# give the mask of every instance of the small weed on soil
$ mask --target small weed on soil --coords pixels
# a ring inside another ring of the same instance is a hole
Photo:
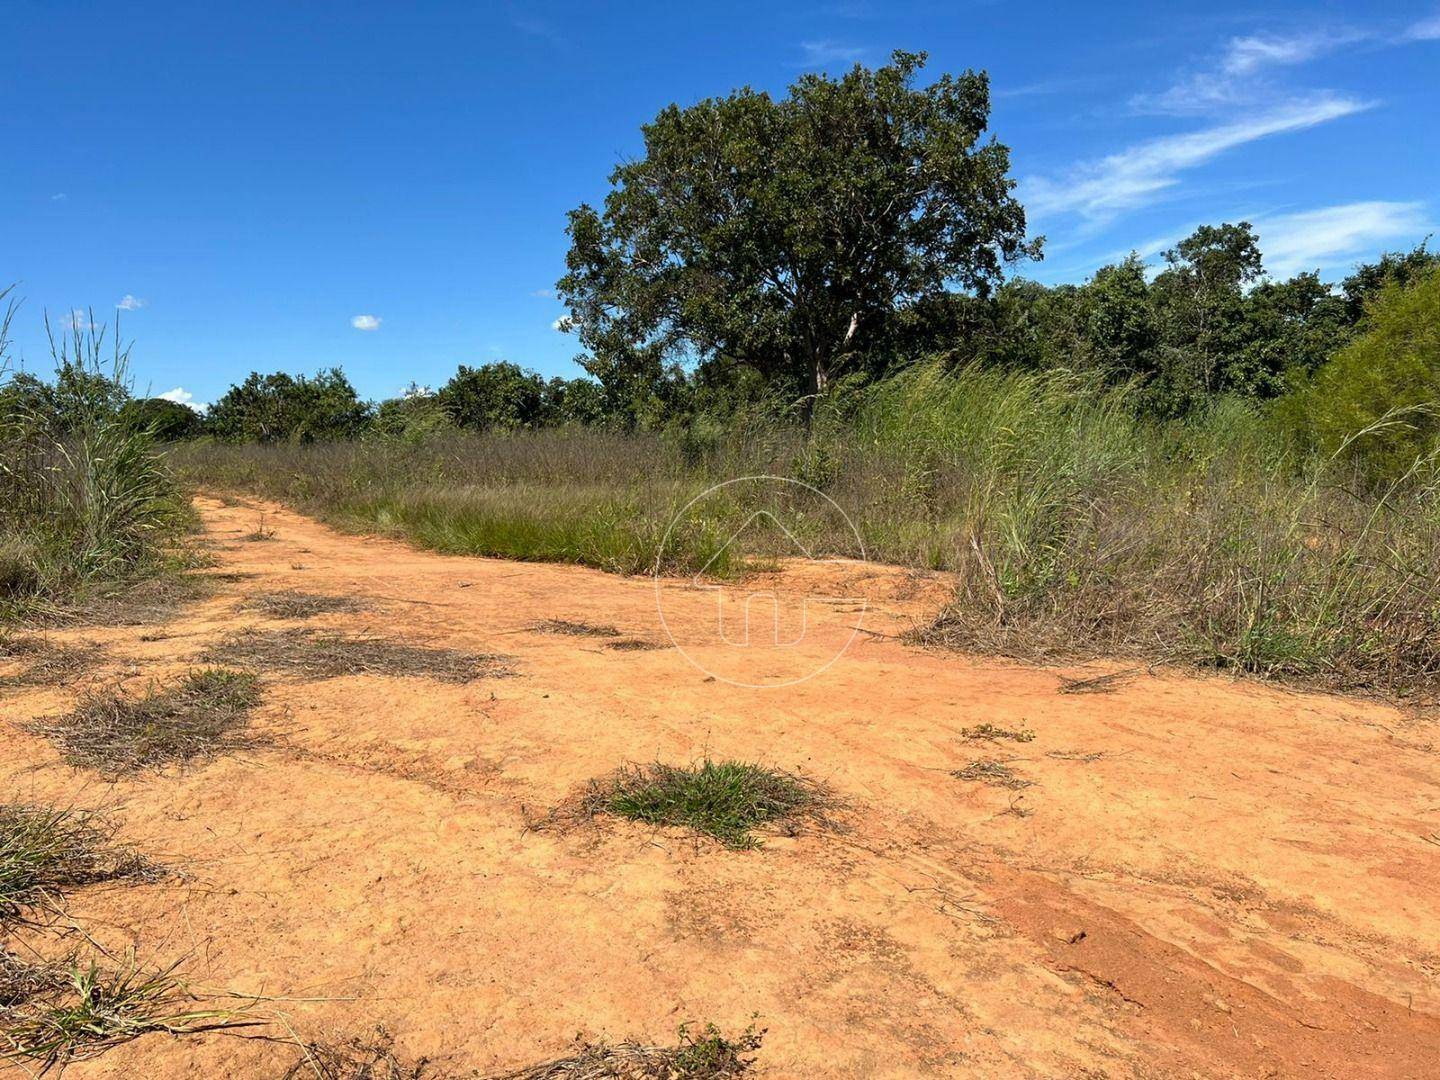
[[[954,770],[951,775],[962,780],[982,783],[992,786],[1010,789],[1018,789],[1031,786],[1032,782],[1016,775],[1012,769],[1005,763],[993,760],[980,760],[971,763],[962,769]]]
[[[133,850],[113,844],[113,827],[101,816],[93,812],[26,805],[0,804],[0,928],[23,918],[27,909],[60,899],[70,888],[119,879],[154,880],[160,870]]]
[[[247,716],[260,699],[255,675],[218,668],[195,669],[170,688],[153,688],[138,698],[113,688],[86,694],[72,712],[56,719],[38,720],[25,726],[55,743],[68,763],[113,775],[210,758],[256,744],[245,732]]]
[[[464,683],[484,677],[499,677],[511,674],[503,656],[416,645],[376,637],[354,636],[296,628],[276,631],[246,630],[231,634],[200,656],[202,662],[229,664],[318,678],[360,675],[378,675],[423,677],[450,683]]]
[[[273,540],[276,535],[275,529],[265,526],[265,516],[261,513],[256,527],[253,531],[244,535],[243,539],[249,542],[261,542]]]
[[[672,1047],[651,1046],[630,1042],[615,1045],[583,1043],[576,1054],[496,1076],[492,1080],[722,1080],[743,1075],[750,1069],[762,1043],[764,1032],[751,1028],[736,1039],[727,1038],[712,1024],[697,1033],[682,1024],[678,1044]]]
[[[306,592],[298,590],[284,590],[275,592],[257,594],[246,599],[240,606],[240,610],[255,610],[276,619],[306,619],[325,614],[350,614],[362,612],[369,609],[370,605],[360,598]]]
[[[253,1022],[245,1014],[232,1011],[188,1008],[195,1000],[174,975],[175,967],[147,973],[131,956],[117,969],[109,972],[92,963],[83,968],[72,966],[64,987],[37,996],[6,1012],[0,1060],[36,1063],[41,1075],[53,1069],[62,1071],[71,1061],[93,1057],[112,1047],[151,1032],[165,1032],[176,1035],[246,1025]]]
[[[961,729],[961,736],[970,741],[988,740],[992,741],[1007,740],[1024,743],[1034,741],[1035,733],[1028,729],[1011,730],[998,727],[988,723],[981,724]]]
[[[561,635],[599,637],[618,637],[621,632],[614,626],[603,624],[593,624],[581,621],[573,621],[561,619],[547,619],[535,624],[533,628],[536,632]]]
[[[603,781],[594,783],[581,804],[588,815],[607,813],[659,826],[683,826],[713,838],[732,849],[749,849],[760,845],[751,830],[776,823],[794,834],[803,820],[824,822],[824,812],[833,802],[823,787],[802,777],[750,763],[705,760],[695,767],[679,767],[658,763],[624,768]]]

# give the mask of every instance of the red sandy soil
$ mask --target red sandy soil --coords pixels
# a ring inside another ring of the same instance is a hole
[[[7,689],[0,698],[0,764],[5,800],[112,806],[124,839],[183,873],[155,883],[91,888],[69,898],[68,915],[100,944],[181,968],[193,988],[258,996],[270,1041],[219,1034],[144,1037],[70,1069],[73,1078],[279,1077],[297,1058],[294,1040],[362,1035],[383,1024],[403,1059],[431,1058],[434,1076],[487,1075],[564,1054],[577,1037],[671,1043],[682,1020],[767,1029],[755,1072],[764,1077],[1440,1077],[1440,795],[1434,722],[1374,703],[1139,670],[1105,693],[1062,694],[1063,679],[1118,669],[1054,670],[913,649],[893,637],[944,600],[945,582],[911,572],[853,564],[789,565],[766,576],[765,586],[815,598],[797,646],[739,651],[715,639],[715,593],[680,580],[659,587],[674,646],[658,618],[655,583],[574,567],[435,555],[384,539],[347,537],[274,505],[262,507],[274,539],[250,543],[261,504],[200,499],[217,556],[218,591],[157,626],[67,629],[55,638],[102,642],[110,660],[63,689]],[[272,745],[193,767],[110,782],[63,765],[50,745],[12,723],[64,711],[86,685],[122,681],[137,687],[182,673],[208,644],[242,625],[288,626],[238,607],[246,594],[286,587],[373,599],[374,610],[303,623],[510,656],[515,676],[456,685],[415,678],[264,679],[264,701],[252,724]],[[761,761],[822,780],[845,802],[833,828],[767,836],[759,850],[735,852],[682,833],[605,818],[573,828],[534,830],[529,824],[623,762],[691,762],[705,755]],[[610,624],[664,647],[627,652],[531,629],[550,617]],[[1001,759],[1032,786],[1009,791],[951,775],[979,758]],[[1035,732],[1032,742],[976,742],[961,730],[980,723]],[[725,680],[745,673],[776,684],[811,672],[851,642],[820,675],[781,688],[749,689]]]

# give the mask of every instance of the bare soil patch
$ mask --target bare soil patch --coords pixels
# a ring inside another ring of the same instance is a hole
[[[1062,693],[1056,670],[908,647],[899,636],[932,620],[946,583],[917,592],[883,566],[777,564],[760,584],[817,598],[802,640],[741,652],[716,629],[716,593],[685,580],[659,582],[667,626],[658,625],[655,582],[569,566],[448,556],[336,532],[266,503],[267,543],[234,542],[256,526],[257,509],[198,501],[208,530],[223,539],[210,602],[172,609],[163,623],[84,631],[138,670],[131,693],[172,687],[209,653],[259,677],[265,717],[285,716],[285,749],[264,755],[218,754],[202,768],[117,772],[105,789],[119,809],[101,832],[113,851],[147,851],[188,874],[118,889],[105,859],[51,887],[115,972],[132,945],[148,956],[182,957],[192,987],[256,994],[267,1029],[137,1034],[69,1065],[66,1080],[184,1080],[196,1076],[277,1080],[327,1034],[379,1022],[394,1042],[336,1068],[340,1077],[423,1078],[573,1076],[650,1061],[620,1047],[674,1049],[681,1019],[710,1020],[733,1041],[751,1022],[767,1031],[750,1070],[757,1076],[962,1078],[1268,1076],[1280,1080],[1414,1080],[1440,1061],[1440,820],[1432,719],[1373,702],[1144,669],[1092,692]],[[627,762],[698,763],[761,762],[823,780],[846,807],[843,830],[769,820],[748,830],[762,845],[737,853],[686,823],[530,830],[525,822]],[[0,783],[26,806],[73,806],[94,775],[77,771],[24,721],[73,711],[81,686],[7,687],[0,733]],[[238,607],[252,597],[291,589],[386,603],[383,638],[362,632],[374,616],[331,613],[326,628],[265,624]],[[815,677],[757,692],[707,672],[748,668],[776,683],[814,671],[838,651],[840,658]],[[625,630],[614,636],[533,632],[556,612]],[[669,640],[682,645],[623,661],[602,646],[618,639]],[[998,786],[951,775],[991,761],[1031,787]],[[389,645],[451,653],[398,663]],[[214,1010],[200,991],[165,1012]],[[51,959],[89,943],[77,935],[41,952]],[[753,582],[723,586],[740,611]],[[523,670],[524,678],[473,678],[498,669]],[[240,666],[235,639],[259,642]]]

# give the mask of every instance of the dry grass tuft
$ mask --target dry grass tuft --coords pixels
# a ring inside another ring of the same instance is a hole
[[[310,1042],[302,1046],[302,1056],[283,1075],[282,1080],[423,1080],[427,1075],[425,1059],[413,1064],[402,1063],[393,1053],[394,1038],[382,1027],[377,1027],[371,1038],[349,1040],[341,1044]]]
[[[0,949],[0,1025],[4,1024],[13,1010],[32,1001],[52,999],[68,985],[66,964],[40,959],[28,959],[5,949]]]
[[[237,665],[316,678],[367,675],[422,677],[450,683],[463,683],[486,677],[501,677],[513,674],[505,665],[509,657],[460,650],[414,645],[378,637],[358,636],[296,628],[283,630],[245,630],[229,635],[201,655],[201,662]]]
[[[142,626],[169,621],[183,607],[212,595],[215,590],[213,575],[187,572],[162,574],[135,581],[97,583],[81,594],[78,599],[39,617],[39,621],[58,626]]]
[[[206,759],[257,744],[245,729],[248,715],[260,699],[255,675],[218,668],[195,669],[170,688],[153,688],[137,698],[112,687],[85,695],[72,712],[58,718],[33,721],[26,728],[55,742],[68,763],[112,775]]]
[[[682,1024],[677,1046],[665,1047],[628,1042],[612,1045],[602,1043],[581,1045],[575,1054],[497,1076],[492,1080],[724,1080],[742,1075],[749,1071],[760,1048],[765,1033],[751,1028],[735,1039],[728,1039],[712,1024],[697,1034]]]
[[[1130,669],[1098,676],[1078,679],[1061,676],[1061,686],[1059,692],[1063,694],[1109,693],[1119,689],[1133,679],[1136,669]]]
[[[970,727],[962,728],[960,733],[963,738],[972,741],[985,740],[990,741],[1007,740],[1024,743],[1034,741],[1035,733],[1028,728],[1015,730],[1000,728],[987,722]]]
[[[630,638],[626,638],[604,643],[604,648],[620,651],[647,651],[665,648],[663,644],[642,639]]]
[[[242,602],[239,609],[258,611],[273,618],[300,620],[327,614],[354,614],[369,610],[372,604],[362,598],[313,593],[291,589],[252,595]]]
[[[18,660],[24,665],[19,673],[8,677],[0,676],[0,685],[35,686],[60,686],[72,683],[82,674],[103,660],[106,651],[96,643],[67,644],[44,637],[32,636],[0,638],[0,660]]]
[[[1033,782],[1018,776],[1006,763],[993,760],[978,760],[961,769],[952,771],[951,775],[962,780],[982,783],[992,786],[1010,789],[1018,789],[1031,786]]]
[[[803,822],[827,825],[826,811],[835,806],[835,800],[824,786],[801,776],[750,763],[706,759],[691,767],[679,767],[661,763],[623,768],[601,781],[593,782],[579,803],[579,815],[589,817],[606,813],[658,826],[681,826],[713,838],[734,850],[761,846],[753,831],[771,825],[790,835],[797,835]]]
[[[93,963],[85,967],[71,966],[64,988],[38,996],[6,1012],[0,1061],[36,1064],[41,1075],[53,1069],[62,1072],[73,1061],[92,1058],[113,1047],[154,1031],[176,1035],[247,1026],[257,1022],[241,1011],[192,1008],[195,999],[174,974],[176,965],[155,972],[142,969],[131,955],[115,970],[106,970]]]
[[[133,850],[113,843],[114,827],[102,816],[94,812],[17,804],[0,804],[0,929],[9,923],[23,920],[28,909],[56,902],[72,889],[97,883],[123,879],[155,880],[161,871]]]
[[[547,619],[534,624],[532,629],[540,633],[574,636],[603,637],[618,637],[621,633],[618,628],[607,624],[598,624],[560,619]]]

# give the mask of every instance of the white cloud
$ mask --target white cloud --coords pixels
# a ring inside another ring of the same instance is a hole
[[[1406,40],[1415,41],[1440,40],[1440,11],[1428,18],[1420,20],[1409,27],[1404,36]]]
[[[50,195],[50,201],[55,202],[61,202],[67,200],[69,196],[65,193],[61,192]]]
[[[1267,272],[1272,278],[1285,279],[1298,272],[1336,266],[1375,255],[1390,244],[1409,246],[1419,242],[1433,228],[1422,202],[1366,201],[1277,216],[1257,221],[1255,227]]]
[[[1034,218],[1074,212],[1096,222],[1108,221],[1122,211],[1153,201],[1178,182],[1179,173],[1199,166],[1229,150],[1272,135],[1301,130],[1367,109],[1368,104],[1349,99],[1326,96],[1307,101],[1293,102],[1266,113],[1184,134],[1167,136],[1144,142],[1094,162],[1082,164],[1060,178],[1029,178],[1022,187],[1022,200]]]
[[[82,309],[77,308],[64,314],[60,320],[60,325],[67,330],[79,331],[83,332],[97,330],[98,326],[92,321],[88,312]]]
[[[554,320],[551,325],[552,329],[558,332],[565,333],[569,333],[573,325],[570,316],[564,315]]]
[[[848,45],[831,39],[804,41],[801,46],[803,51],[802,66],[813,67],[837,63],[849,65],[862,60],[867,52],[866,48]]]
[[[529,295],[536,298],[547,299],[554,299],[556,290],[547,288],[532,290]]]
[[[169,391],[156,395],[157,398],[186,406],[197,412],[203,413],[208,407],[208,403],[194,401],[193,394],[182,387],[177,386]]]
[[[1228,45],[1220,67],[1230,75],[1251,74],[1264,67],[1300,64],[1355,40],[1359,35],[1350,31],[1315,32],[1291,37],[1260,35],[1232,38]]]
[[[361,314],[353,317],[350,321],[353,328],[363,331],[374,331],[378,329],[383,321],[381,317],[369,314]]]
[[[1256,35],[1232,38],[1218,58],[1199,70],[1192,70],[1159,94],[1141,94],[1131,98],[1131,108],[1138,112],[1171,115],[1195,115],[1243,105],[1255,105],[1276,99],[1277,92],[1272,79],[1267,77],[1270,69],[1301,64],[1371,36],[1367,33],[1347,28],[1334,28],[1290,36]]]
[[[136,297],[130,294],[126,294],[116,305],[117,309],[127,311],[136,311],[148,306],[148,301],[144,299]]]

